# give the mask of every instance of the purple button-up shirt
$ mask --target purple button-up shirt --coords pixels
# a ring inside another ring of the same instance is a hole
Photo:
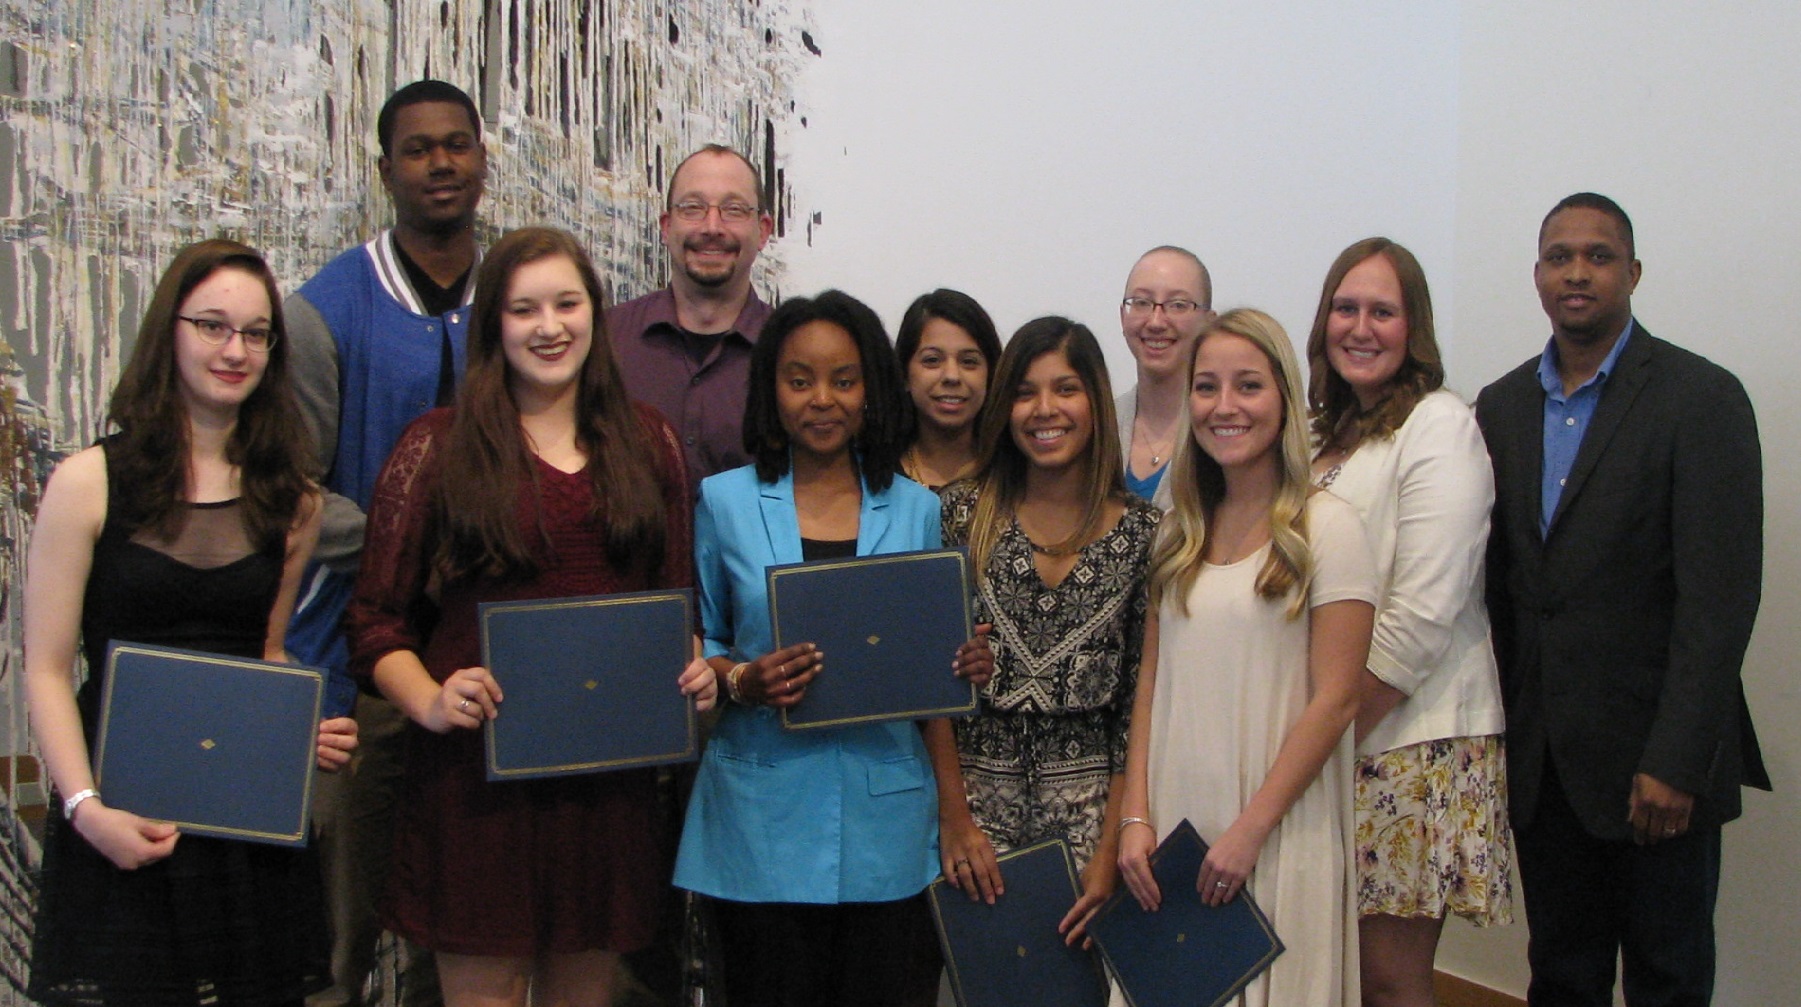
[[[731,328],[717,338],[698,364],[689,348],[690,337],[678,325],[673,291],[669,287],[615,306],[606,312],[607,333],[629,395],[662,412],[681,438],[693,493],[703,478],[750,463],[751,458],[743,449],[741,432],[747,393],[751,349],[772,309],[753,292]]]

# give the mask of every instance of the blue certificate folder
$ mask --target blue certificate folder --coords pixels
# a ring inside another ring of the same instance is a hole
[[[697,757],[697,732],[692,701],[678,691],[677,677],[692,658],[694,628],[691,591],[681,590],[482,604],[479,611],[483,660],[505,695],[498,717],[484,725],[488,780],[511,780],[568,775],[689,761]]]
[[[1080,894],[1069,847],[1059,838],[998,856],[1006,893],[991,905],[949,885],[942,877],[929,886],[928,895],[944,952],[948,978],[959,1007],[1105,1007],[1108,992],[1098,962],[1090,952],[1067,946],[1057,928]]]
[[[116,641],[109,644],[94,776],[107,804],[153,820],[170,822],[186,833],[291,846],[305,845],[324,679],[323,671],[300,666]]]
[[[1284,948],[1264,914],[1244,888],[1232,901],[1216,907],[1203,904],[1195,886],[1208,848],[1189,821],[1183,819],[1150,857],[1162,900],[1157,912],[1145,913],[1124,883],[1090,922],[1089,930],[1132,1007],[1212,1006],[1227,1003],[1271,964]]]
[[[772,566],[766,570],[775,649],[811,641],[825,654],[825,671],[812,680],[801,702],[782,711],[784,728],[797,729],[970,714],[976,708],[975,688],[951,672],[957,649],[972,636],[967,556],[962,550],[946,549]]]

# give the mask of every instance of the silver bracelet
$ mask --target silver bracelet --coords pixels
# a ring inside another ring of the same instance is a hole
[[[1153,828],[1153,832],[1155,832],[1154,828],[1148,820],[1138,817],[1126,817],[1121,819],[1118,825],[1118,830],[1121,834],[1128,825],[1138,824]]]
[[[72,823],[75,811],[79,805],[90,798],[96,798],[100,796],[96,789],[88,788],[77,792],[64,801],[63,806],[64,819]]]

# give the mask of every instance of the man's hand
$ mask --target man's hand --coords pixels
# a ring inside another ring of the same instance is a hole
[[[1629,805],[1629,820],[1634,827],[1635,843],[1645,845],[1683,836],[1688,831],[1694,800],[1693,795],[1677,789],[1647,774],[1635,774]]]

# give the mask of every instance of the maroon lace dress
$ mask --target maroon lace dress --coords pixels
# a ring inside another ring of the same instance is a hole
[[[439,735],[409,725],[407,775],[395,826],[394,857],[381,911],[387,927],[431,949],[458,954],[518,956],[600,949],[629,952],[650,943],[670,853],[658,837],[655,770],[627,770],[545,780],[486,782],[481,731],[462,729]],[[644,572],[621,573],[607,560],[587,470],[569,475],[539,461],[535,487],[524,488],[519,504],[520,519],[545,531],[537,575],[520,581],[465,580],[434,588],[430,574],[438,537],[432,506],[439,477],[438,451],[449,429],[450,410],[432,411],[408,427],[383,470],[370,512],[360,574],[347,616],[352,671],[366,679],[379,657],[398,649],[415,650],[436,681],[481,662],[477,612],[483,602],[589,595],[691,586],[692,514],[680,450],[672,430],[651,409],[639,408],[654,437],[667,520],[665,553]],[[667,669],[672,691],[681,668]]]

